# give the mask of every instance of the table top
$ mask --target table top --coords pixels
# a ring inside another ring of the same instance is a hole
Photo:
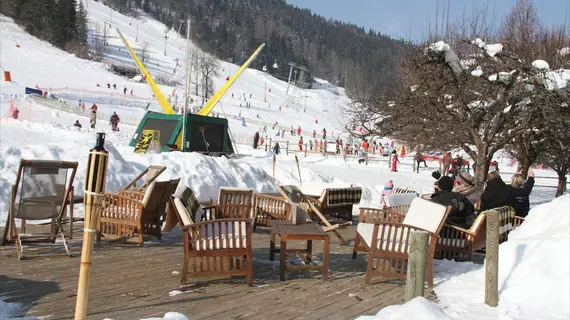
[[[320,235],[324,236],[327,235],[324,231],[321,226],[315,223],[294,224],[289,221],[283,220],[271,220],[271,231],[276,234],[299,235]]]

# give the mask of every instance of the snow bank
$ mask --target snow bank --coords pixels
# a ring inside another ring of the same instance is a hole
[[[446,315],[441,307],[433,303],[422,297],[417,297],[406,303],[401,305],[395,305],[386,307],[379,312],[374,316],[361,316],[355,319],[360,320],[449,320],[453,319]]]
[[[480,48],[484,48],[486,44],[485,43],[482,39],[478,38],[475,39],[470,42]]]
[[[567,47],[560,49],[558,52],[559,55],[563,57],[565,57],[565,56],[570,54],[570,47]]]
[[[541,81],[548,90],[557,90],[565,88],[570,85],[570,70],[566,69],[560,69],[558,70],[548,71],[543,73]]]
[[[461,275],[453,276],[435,288],[441,305],[445,307],[446,313],[458,319],[534,319],[570,319],[569,253],[570,249],[570,195],[565,195],[545,204],[534,207],[521,227],[510,234],[508,241],[500,245],[499,252],[499,307],[491,308],[484,304],[484,266]]]

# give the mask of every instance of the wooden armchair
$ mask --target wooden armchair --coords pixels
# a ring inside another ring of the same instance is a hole
[[[161,228],[166,216],[166,206],[170,195],[175,192],[180,179],[170,180],[171,181],[153,182],[142,192],[138,190],[120,190],[118,194],[104,194],[102,201],[102,211],[99,219],[98,226],[97,242],[100,242],[102,236],[109,237],[132,237],[137,234],[138,242],[140,246],[144,243],[144,239],[143,235],[154,235],[161,241]]]
[[[230,204],[205,208],[201,207],[194,193],[190,188],[186,188],[182,194],[169,197],[169,208],[175,212],[180,224],[183,235],[184,253],[184,262],[181,274],[181,284],[185,285],[188,278],[207,277],[222,277],[244,275],[248,277],[248,286],[253,286],[252,245],[251,239],[252,219],[249,217],[251,206],[246,204]],[[223,206],[228,215],[219,220],[209,211],[213,209],[221,210]]]
[[[263,225],[269,227],[272,219],[279,220],[289,220],[291,211],[291,205],[281,196],[276,196],[264,194],[257,194],[257,192],[254,196],[254,231],[257,225]]]
[[[224,212],[230,208],[224,205],[235,205],[233,204],[248,205],[250,212],[251,210],[253,194],[253,189],[247,188],[221,187],[219,191],[218,202],[211,202],[211,206],[213,206],[211,209],[214,216],[219,217],[224,217],[230,215],[230,213]],[[253,215],[252,213],[248,216],[253,219]]]
[[[320,197],[315,201],[314,199],[308,198],[323,215],[330,216],[343,220],[352,221],[352,215],[353,205],[360,203],[362,193],[362,189],[359,187],[346,187],[344,188],[328,188],[324,189]],[[316,220],[316,217],[312,217],[313,220]]]
[[[436,259],[446,259],[458,261],[471,261],[473,252],[486,248],[486,215],[488,211],[480,213],[470,228],[466,229],[456,226],[445,224],[441,232],[438,241],[436,255]],[[499,212],[499,243],[506,241],[509,233],[521,224],[525,218],[516,217],[514,209],[509,206],[499,207],[491,210]]]
[[[376,276],[384,276],[405,279],[408,259],[410,231],[419,230],[428,232],[430,236],[428,252],[427,271],[427,281],[429,290],[433,288],[433,262],[438,236],[450,211],[450,207],[445,207],[435,203],[416,197],[413,201],[405,217],[396,214],[388,213],[384,210],[364,208],[361,212],[361,221],[357,227],[357,231],[353,253],[353,259],[355,259],[358,251],[369,253],[365,279],[365,283],[369,284],[372,278]]]

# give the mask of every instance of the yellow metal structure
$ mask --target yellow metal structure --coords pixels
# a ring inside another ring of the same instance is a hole
[[[166,114],[177,114],[162,93],[154,81],[152,77],[131,47],[124,35],[120,31],[117,27],[117,31],[132,57],[142,74],[143,74],[146,81],[149,85],[155,96],[157,100]]]
[[[258,47],[250,57],[232,76],[212,97],[201,110],[199,110],[197,114],[203,116],[207,116],[212,111],[216,104],[223,96],[231,86],[237,79],[241,74],[251,63],[255,59],[259,53],[264,47],[265,42]]]
[[[168,114],[177,114],[162,93],[154,81],[152,77],[138,57],[128,42],[125,36],[124,36],[117,27],[117,31],[128,50],[131,56],[147,82],[165,113]],[[203,116],[207,116],[212,111],[216,104],[223,96],[238,78],[241,74],[251,63],[257,56],[265,46],[265,42],[259,46],[249,58],[213,96],[197,114]]]

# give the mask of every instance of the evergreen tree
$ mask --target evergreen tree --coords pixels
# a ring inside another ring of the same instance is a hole
[[[81,43],[87,43],[88,35],[88,24],[87,11],[86,11],[84,6],[83,1],[80,1],[78,10],[76,18],[76,23],[77,29],[76,40]]]

